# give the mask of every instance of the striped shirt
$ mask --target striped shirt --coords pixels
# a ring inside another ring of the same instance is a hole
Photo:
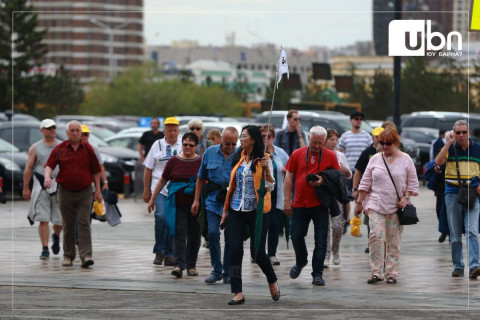
[[[451,185],[458,186],[458,180],[456,168],[454,145],[457,153],[460,175],[460,180],[466,180],[467,184],[473,182],[473,185],[478,185],[478,177],[480,177],[480,144],[474,142],[470,140],[468,148],[464,150],[456,143],[451,145],[446,156],[447,164],[446,162],[445,177],[445,181],[447,185]]]
[[[350,169],[354,170],[357,161],[363,151],[372,144],[372,139],[369,133],[363,130],[358,133],[353,133],[350,131],[344,132],[341,136],[339,140],[338,147],[342,149],[347,159],[348,164]]]

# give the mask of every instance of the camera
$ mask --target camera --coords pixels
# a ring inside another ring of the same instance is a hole
[[[309,182],[314,182],[318,181],[318,179],[317,175],[313,174],[308,174],[306,177],[306,181]]]

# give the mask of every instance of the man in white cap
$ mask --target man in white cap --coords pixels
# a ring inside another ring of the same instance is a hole
[[[165,137],[154,142],[143,163],[145,167],[144,174],[144,187],[143,200],[148,203],[152,194],[158,182],[162,175],[166,162],[172,157],[180,153],[182,149],[181,139],[179,136],[179,121],[173,117],[167,117],[164,122],[164,133]],[[168,194],[168,188],[165,186],[155,200],[155,244],[153,250],[155,257],[153,263],[157,265],[174,266],[173,249],[173,239],[166,223],[166,217],[164,205],[165,200]]]
[[[62,230],[62,219],[56,195],[56,183],[51,189],[45,189],[44,184],[44,167],[52,150],[61,142],[56,139],[56,123],[50,119],[44,119],[40,125],[40,130],[45,138],[33,144],[29,149],[27,163],[24,171],[23,182],[23,198],[30,201],[28,208],[28,219],[33,226],[34,221],[38,221],[39,225],[38,229],[42,247],[40,259],[49,259],[50,253],[48,247],[50,233],[49,222],[53,223],[52,246],[52,251],[55,255],[59,253],[60,249],[60,234]],[[31,191],[29,187],[32,176],[34,182]],[[58,168],[52,174],[54,178],[57,174]]]

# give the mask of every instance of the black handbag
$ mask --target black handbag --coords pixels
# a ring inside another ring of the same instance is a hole
[[[407,204],[404,208],[398,208],[396,212],[399,220],[400,225],[410,225],[417,224],[419,221],[416,210],[416,207],[411,204]],[[390,172],[387,164],[382,153],[382,158],[386,167],[388,173],[394,186],[398,201],[400,201],[400,198],[395,184]]]
[[[476,201],[478,195],[475,187],[471,186],[464,181],[461,180],[460,175],[457,155],[456,150],[454,146],[456,167],[459,191],[458,198],[457,202],[463,206],[464,207],[469,209],[473,209],[475,205]]]

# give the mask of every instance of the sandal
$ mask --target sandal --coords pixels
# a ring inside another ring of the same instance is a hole
[[[187,270],[188,277],[189,276],[198,276],[198,273],[195,268],[191,268]]]
[[[368,278],[367,283],[370,284],[375,284],[375,283],[383,281],[384,280],[375,275],[374,275],[369,279]]]
[[[395,284],[397,283],[397,279],[394,277],[387,277],[387,283],[390,284]]]

